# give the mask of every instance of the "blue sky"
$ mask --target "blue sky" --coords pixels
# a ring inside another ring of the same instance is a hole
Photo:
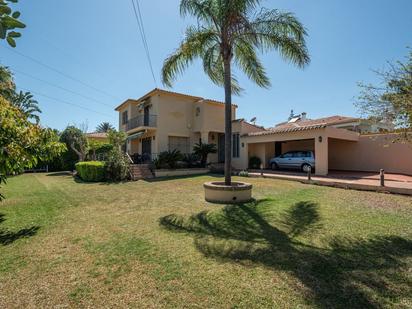
[[[43,112],[41,116],[43,125],[63,130],[69,124],[88,123],[89,131],[93,131],[99,122],[108,121],[117,127],[118,117],[113,108],[127,98],[137,98],[155,87],[144,52],[134,17],[130,0],[73,0],[69,1],[43,0],[21,0],[17,7],[23,13],[21,18],[27,25],[15,51],[31,57],[83,83],[65,77],[5,48],[6,44],[0,41],[0,63],[16,71],[16,81],[18,86],[46,96],[36,95]],[[311,65],[302,71],[284,62],[275,52],[261,56],[272,82],[272,89],[261,89],[249,81],[242,75],[238,75],[241,84],[245,91],[241,97],[235,97],[234,101],[239,105],[238,116],[247,119],[257,117],[259,123],[265,126],[271,126],[286,119],[293,108],[296,113],[306,111],[311,118],[336,114],[357,116],[358,112],[353,105],[358,92],[357,81],[375,82],[376,78],[371,70],[382,68],[386,62],[401,59],[407,54],[406,46],[412,46],[412,0],[315,0],[269,0],[262,2],[265,7],[294,12],[309,31],[308,46],[312,59]],[[179,16],[179,0],[140,0],[144,23],[153,64],[159,88],[161,66],[166,56],[178,46],[186,26],[193,21]],[[200,64],[196,62],[175,84],[172,90],[223,101],[223,90],[213,85],[203,73]],[[91,110],[81,109],[63,102],[82,106]],[[49,83],[55,84],[70,91],[52,87]]]

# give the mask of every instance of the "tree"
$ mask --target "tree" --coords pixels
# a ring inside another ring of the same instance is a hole
[[[125,132],[121,131],[111,130],[108,132],[109,142],[112,146],[113,144],[113,148],[115,148],[121,150],[122,146],[125,144],[127,136]]]
[[[108,133],[108,132],[116,129],[108,122],[103,122],[96,127],[96,132],[101,133]]]
[[[36,124],[31,123],[23,113],[16,107],[12,105],[0,95],[0,184],[5,182],[7,175],[21,172],[26,168],[34,167],[40,161],[47,161],[61,154],[65,149],[65,145],[59,142],[59,138],[53,130],[43,128]],[[0,193],[0,201],[3,197]]]
[[[216,145],[214,144],[208,144],[200,142],[200,143],[195,144],[193,148],[194,153],[200,157],[200,159],[202,167],[205,167],[207,162],[207,158],[209,154],[216,153],[217,151]]]
[[[11,95],[10,102],[15,106],[19,108],[29,119],[34,119],[38,124],[40,120],[40,116],[35,113],[41,113],[41,111],[38,105],[38,101],[34,99],[32,94],[29,92],[24,92],[20,91],[19,93],[14,93]]]
[[[15,86],[12,73],[11,72],[8,68],[4,66],[0,66],[0,95],[4,96],[8,95],[15,90]]]
[[[129,159],[125,153],[121,149],[124,144],[125,144],[127,136],[125,132],[113,130],[110,130],[108,134],[109,142],[114,148],[108,153],[106,163],[106,171],[108,179],[114,181],[120,181],[124,180],[128,177],[130,170],[130,164]]]
[[[41,113],[37,100],[35,100],[30,92],[17,92],[12,72],[6,67],[0,65],[0,95],[2,96],[12,104],[18,108],[30,119],[34,119],[38,123],[40,120],[39,114],[38,116],[37,113]]]
[[[369,117],[369,119],[377,122],[382,121],[389,121],[393,122],[401,133],[400,138],[403,141],[412,141],[411,131],[412,127],[412,49],[404,62],[399,61],[394,64],[389,63],[389,69],[381,71],[375,71],[381,81],[381,85],[376,85],[361,83],[359,84],[361,91],[357,105],[361,113],[365,116]]]
[[[66,143],[67,147],[73,150],[77,155],[80,162],[85,161],[89,148],[88,141],[86,136],[83,131],[75,126],[68,126],[62,133],[61,137],[61,141],[65,143]]]
[[[5,39],[11,47],[16,47],[15,39],[21,37],[21,33],[20,33],[14,29],[20,29],[25,28],[25,24],[20,21],[19,22],[20,12],[14,11],[9,7],[10,3],[17,3],[17,0],[0,0],[0,39],[4,40]]]
[[[204,71],[214,83],[220,86],[224,86],[225,94],[225,184],[230,185],[231,181],[232,95],[232,91],[236,94],[242,91],[232,73],[233,63],[260,87],[269,87],[271,83],[259,58],[257,52],[265,52],[271,50],[277,50],[283,58],[300,67],[304,67],[310,61],[305,42],[306,30],[292,13],[282,13],[277,10],[258,9],[261,0],[181,0],[180,11],[182,16],[191,15],[197,19],[197,26],[188,27],[185,37],[178,49],[165,60],[162,71],[162,80],[165,85],[170,87],[178,74],[183,72],[196,58],[200,58],[203,62]]]

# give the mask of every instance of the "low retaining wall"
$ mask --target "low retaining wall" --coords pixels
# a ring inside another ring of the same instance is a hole
[[[155,172],[155,177],[173,177],[180,176],[197,175],[206,174],[210,172],[211,171],[207,168],[193,168],[189,169],[156,169]]]

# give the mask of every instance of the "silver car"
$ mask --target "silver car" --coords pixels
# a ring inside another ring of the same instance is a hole
[[[310,167],[313,171],[315,168],[315,159],[313,151],[291,151],[283,154],[277,157],[273,158],[269,161],[270,167],[274,170],[281,168],[292,169],[298,169],[304,172],[308,172]]]

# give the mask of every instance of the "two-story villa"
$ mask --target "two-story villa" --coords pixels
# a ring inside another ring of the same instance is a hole
[[[119,130],[124,131],[128,134],[126,149],[130,155],[139,154],[146,154],[153,158],[161,152],[176,149],[184,154],[191,153],[195,144],[200,142],[217,144],[218,153],[209,156],[209,162],[224,162],[224,103],[217,101],[189,95],[163,90],[156,88],[138,99],[128,99],[116,108],[119,113]],[[233,153],[234,159],[239,156],[240,136],[247,133],[261,131],[262,128],[238,120],[234,122],[233,143]],[[236,113],[237,105],[232,105],[232,119],[236,119]]]
[[[412,174],[412,149],[406,144],[391,142],[396,138],[395,133],[369,133],[383,129],[390,131],[390,127],[380,125],[375,129],[367,122],[352,117],[334,116],[316,119],[307,119],[306,114],[302,114],[272,128],[266,129],[249,123],[241,119],[236,120],[237,105],[232,105],[232,112],[232,151],[232,164],[235,169],[247,169],[250,157],[259,157],[264,168],[270,168],[269,159],[289,151],[313,151],[315,156],[315,173],[319,175],[327,175],[330,170],[361,171],[378,171],[382,169],[394,173]],[[116,108],[119,113],[119,129],[127,133],[126,151],[131,155],[139,154],[154,159],[160,152],[177,149],[184,154],[191,153],[195,144],[199,142],[217,144],[218,153],[209,156],[209,163],[224,163],[224,103],[199,97],[159,89],[155,89],[136,100],[129,99]]]

